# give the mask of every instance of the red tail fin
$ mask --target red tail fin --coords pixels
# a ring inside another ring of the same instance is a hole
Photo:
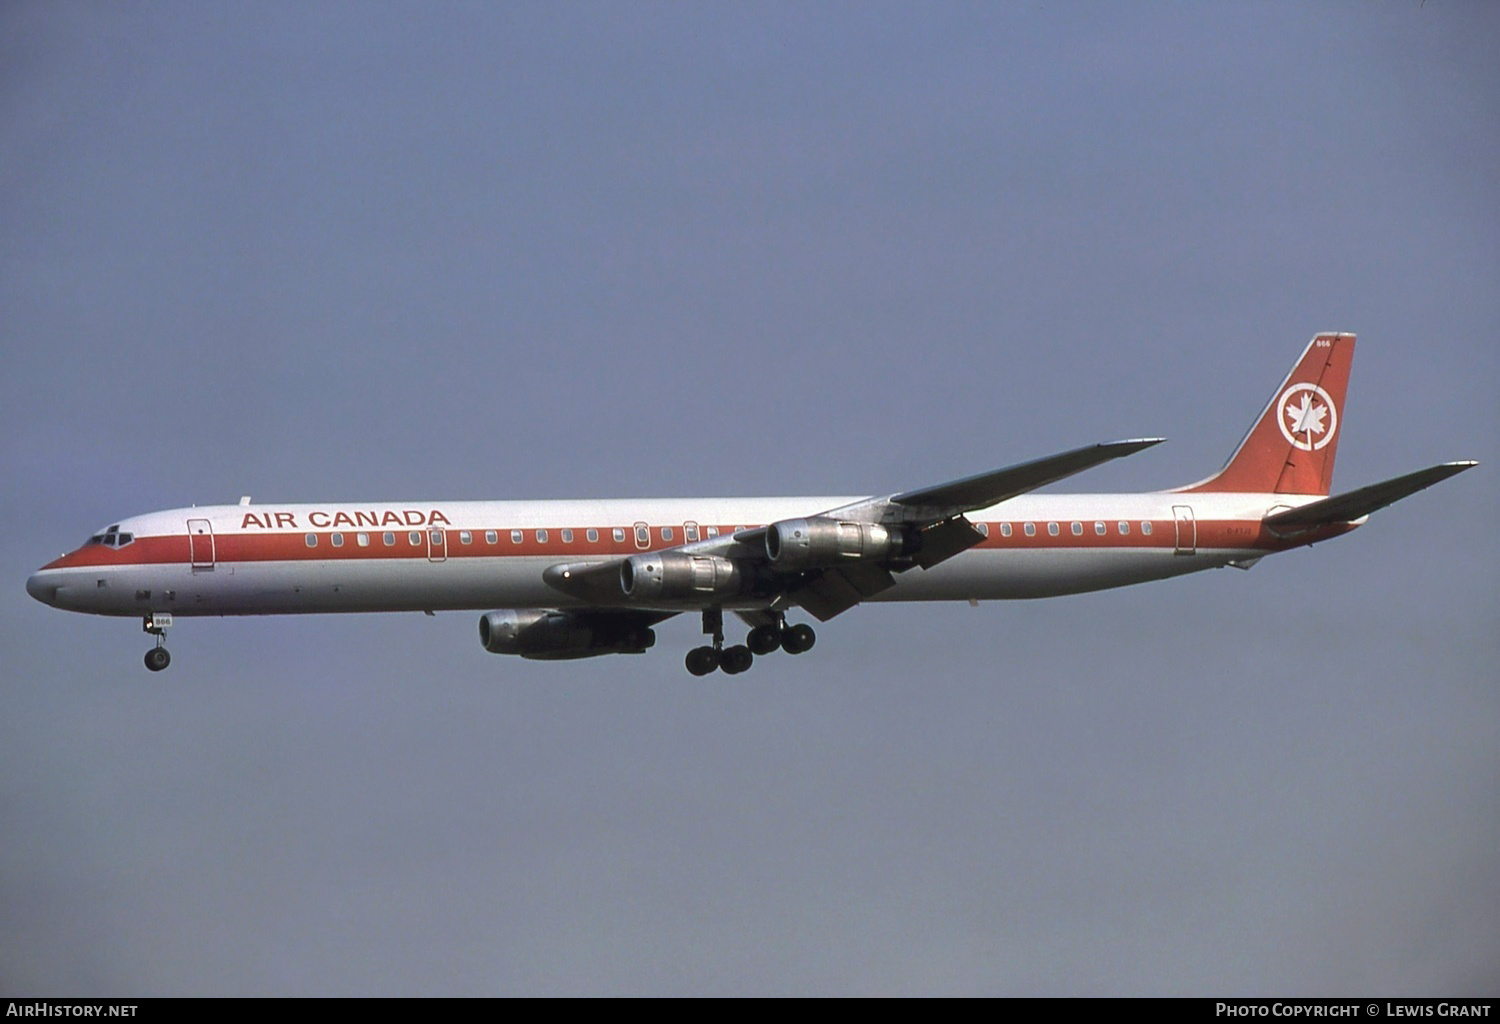
[[[1325,333],[1315,337],[1223,469],[1210,479],[1183,489],[1189,492],[1244,492],[1328,495],[1330,487],[1355,341],[1354,334]]]

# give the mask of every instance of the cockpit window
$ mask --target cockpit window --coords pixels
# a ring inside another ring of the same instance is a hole
[[[126,546],[133,541],[133,534],[126,532],[121,534],[118,524],[109,526],[104,532],[91,536],[88,541],[88,545],[102,545],[114,548]]]

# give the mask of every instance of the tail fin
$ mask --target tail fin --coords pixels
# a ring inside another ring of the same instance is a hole
[[[1354,334],[1322,333],[1312,341],[1222,470],[1211,478],[1182,489],[1187,492],[1242,492],[1329,495],[1355,339]]]

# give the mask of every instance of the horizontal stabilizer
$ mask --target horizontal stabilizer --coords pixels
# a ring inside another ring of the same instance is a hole
[[[1322,499],[1300,507],[1271,515],[1263,519],[1266,525],[1277,530],[1301,529],[1354,521],[1478,464],[1472,460],[1439,465],[1342,494]]]
[[[951,510],[950,515],[987,507],[1060,480],[1114,459],[1130,455],[1163,442],[1163,437],[1111,442],[1087,446],[1056,455],[935,486],[896,494],[889,499],[890,503],[911,508]]]

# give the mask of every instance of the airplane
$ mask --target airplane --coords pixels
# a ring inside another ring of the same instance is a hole
[[[121,519],[29,577],[27,593],[53,607],[99,615],[138,616],[157,643],[144,657],[151,672],[168,667],[165,633],[178,617],[334,612],[481,610],[480,641],[486,651],[546,661],[643,652],[655,645],[654,625],[681,613],[698,613],[709,642],[686,653],[688,672],[738,674],[777,649],[796,656],[814,647],[813,627],[786,619],[796,608],[824,623],[863,602],[1027,599],[1112,588],[1226,566],[1249,569],[1265,556],[1342,535],[1361,525],[1372,512],[1476,465],[1473,461],[1449,462],[1329,497],[1355,335],[1323,332],[1314,337],[1224,467],[1203,481],[1166,491],[1111,494],[1033,494],[1036,489],[1160,443],[1160,438],[1121,440],[1081,448],[938,485],[879,496],[526,501],[426,501],[343,504],[240,504],[176,509]],[[725,610],[749,627],[744,642],[725,647]]]

